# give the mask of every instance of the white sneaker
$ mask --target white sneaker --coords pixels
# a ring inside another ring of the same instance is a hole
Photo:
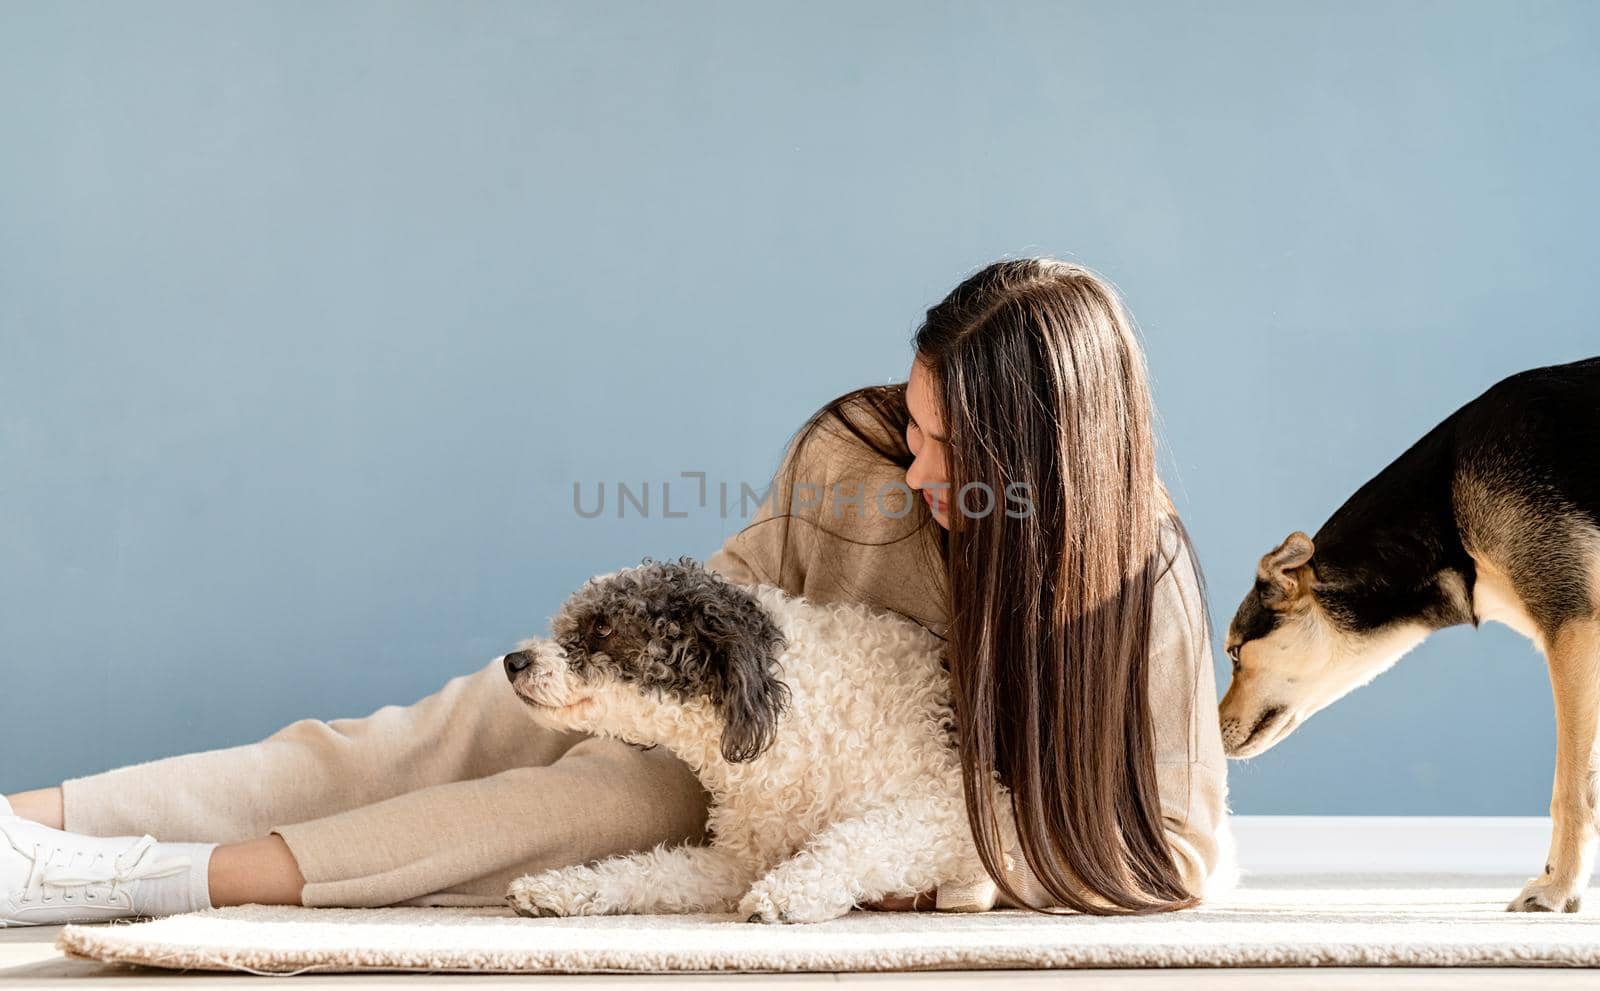
[[[189,872],[191,862],[185,856],[157,860],[154,837],[89,837],[55,830],[15,816],[0,816],[0,928],[99,921],[134,916],[133,897],[142,881]]]

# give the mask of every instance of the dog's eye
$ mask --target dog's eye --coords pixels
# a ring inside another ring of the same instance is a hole
[[[608,637],[613,634],[613,629],[611,625],[606,623],[601,623],[594,629],[597,636],[603,639]]]

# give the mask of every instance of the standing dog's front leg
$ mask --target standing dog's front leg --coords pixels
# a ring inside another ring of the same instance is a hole
[[[710,846],[679,846],[614,857],[588,865],[577,865],[524,876],[511,883],[507,900],[521,916],[563,916],[617,914],[668,914],[729,911],[749,886],[755,873],[750,867],[723,850]]]
[[[1600,619],[1569,620],[1548,641],[1547,656],[1555,704],[1557,748],[1551,811],[1553,830],[1550,850],[1543,874],[1531,880],[1508,907],[1509,912],[1577,911],[1590,876],[1596,839],[1595,744],[1600,714]]]
[[[844,915],[860,902],[874,901],[889,895],[913,895],[932,888],[947,879],[970,859],[963,852],[972,845],[964,807],[957,802],[932,799],[897,803],[826,827],[803,849],[758,880],[739,903],[738,914],[752,922],[821,922]]]

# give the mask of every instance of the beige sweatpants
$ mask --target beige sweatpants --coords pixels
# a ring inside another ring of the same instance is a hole
[[[371,907],[394,904],[477,905],[502,903],[509,882],[522,874],[668,843],[703,842],[708,798],[687,766],[662,748],[648,749],[538,726],[512,693],[497,659],[476,673],[452,679],[440,691],[410,706],[387,706],[364,718],[297,722],[257,743],[157,760],[63,783],[66,829],[92,835],[150,834],[163,841],[233,842],[277,833],[288,844],[307,882],[302,899],[307,906]]]

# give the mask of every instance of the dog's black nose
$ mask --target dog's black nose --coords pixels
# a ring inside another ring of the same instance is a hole
[[[508,679],[514,681],[519,674],[531,666],[534,658],[531,651],[517,651],[504,656],[503,663]]]

